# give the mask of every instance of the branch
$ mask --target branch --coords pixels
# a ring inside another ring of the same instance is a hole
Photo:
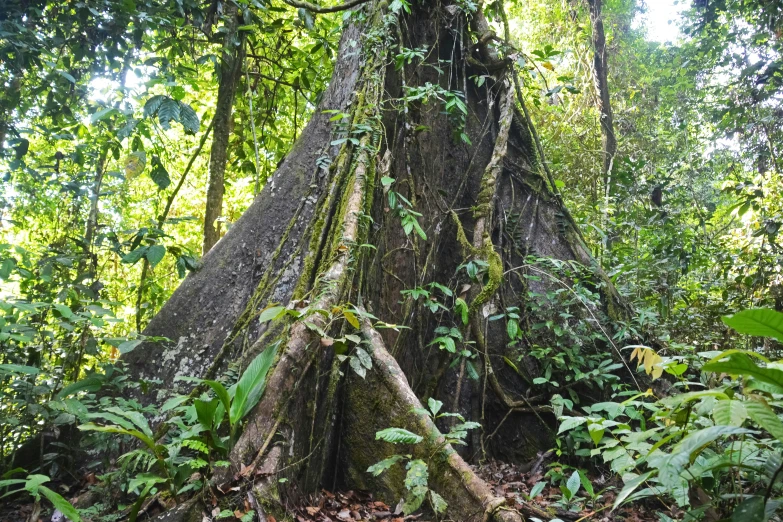
[[[314,13],[321,14],[338,12],[350,9],[358,5],[365,3],[370,0],[350,0],[344,4],[328,7],[322,7],[304,0],[282,0],[287,4],[293,7],[302,8]]]

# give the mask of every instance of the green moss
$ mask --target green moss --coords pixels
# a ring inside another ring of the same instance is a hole
[[[492,297],[499,288],[502,283],[503,277],[503,263],[500,254],[495,250],[491,239],[487,235],[484,239],[484,246],[481,250],[488,263],[488,282],[474,300],[470,303],[470,311],[475,312]]]
[[[475,218],[485,217],[490,218],[492,202],[495,194],[495,186],[489,182],[486,176],[482,179],[482,185],[477,200],[477,205],[472,209],[474,210],[473,214]]]
[[[458,242],[461,246],[465,255],[469,256],[473,256],[477,255],[478,251],[468,240],[465,234],[464,229],[459,218],[453,210],[450,213],[457,229],[456,234]]]

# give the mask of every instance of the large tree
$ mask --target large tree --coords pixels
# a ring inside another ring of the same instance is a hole
[[[277,359],[269,374],[265,393],[250,415],[230,457],[232,468],[215,482],[257,477],[252,490],[266,510],[283,510],[285,502],[322,487],[346,486],[371,490],[391,502],[403,496],[403,475],[389,472],[376,477],[366,471],[368,466],[396,452],[390,443],[375,439],[375,432],[388,427],[404,428],[425,438],[403,451],[429,462],[429,487],[446,499],[452,520],[519,520],[447,443],[429,417],[412,409],[432,398],[484,426],[471,439],[464,457],[494,457],[516,462],[528,460],[552,442],[551,386],[532,384],[546,363],[528,353],[554,333],[529,328],[537,316],[549,314],[544,295],[576,295],[579,311],[564,323],[567,328],[597,329],[596,342],[573,348],[581,357],[614,357],[606,323],[627,314],[622,301],[592,259],[575,224],[540,168],[540,160],[512,67],[514,50],[495,37],[479,9],[471,3],[381,1],[360,4],[346,21],[332,80],[309,124],[253,205],[203,259],[203,267],[188,277],[143,333],[170,338],[171,342],[143,344],[124,358],[137,377],[160,379],[164,386],[145,400],[162,402],[180,383],[175,376],[217,377],[232,363],[246,364],[267,347],[276,346]],[[278,319],[260,322],[262,312],[278,305],[290,310]],[[590,378],[576,378],[563,389],[588,390]],[[319,6],[292,0],[290,4],[318,13]],[[190,507],[199,512],[195,499],[177,511],[183,518]]]

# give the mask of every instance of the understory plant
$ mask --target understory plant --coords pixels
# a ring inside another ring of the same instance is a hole
[[[79,426],[79,430],[124,435],[136,439],[142,446],[118,457],[119,470],[129,477],[126,487],[128,492],[138,496],[129,513],[129,521],[134,522],[145,499],[162,488],[173,498],[201,488],[215,467],[227,466],[228,462],[224,460],[237,438],[242,421],[263,396],[267,374],[276,358],[279,342],[268,347],[252,360],[235,384],[227,386],[219,381],[184,377],[178,379],[207,385],[215,396],[205,392],[194,399],[189,395],[174,396],[159,409],[162,414],[171,416],[165,420],[165,436],[154,432],[148,420],[141,412],[113,406],[99,412],[87,413],[86,418],[103,423],[88,422]]]
[[[444,513],[448,507],[447,502],[436,492],[429,488],[428,482],[429,472],[429,462],[422,459],[414,459],[411,454],[395,454],[374,464],[367,469],[368,473],[378,476],[395,466],[405,465],[406,473],[404,483],[406,494],[401,508],[407,516],[419,509],[425,500],[429,500],[429,505],[436,514]],[[480,423],[467,421],[458,413],[440,411],[443,405],[441,401],[429,398],[426,408],[413,408],[414,413],[428,417],[434,421],[445,418],[456,418],[459,422],[452,425],[448,433],[444,435],[443,445],[465,445],[464,441],[469,430],[480,427]],[[396,445],[400,444],[415,445],[423,442],[423,437],[403,428],[391,427],[376,432],[376,440],[382,440]]]
[[[691,390],[649,402],[654,396],[651,389],[641,393],[623,392],[617,396],[626,400],[598,403],[583,407],[584,416],[561,416],[559,432],[580,442],[583,456],[598,457],[623,479],[624,486],[615,499],[612,510],[630,501],[655,496],[665,503],[672,500],[691,517],[700,517],[708,513],[731,513],[733,521],[764,522],[772,516],[783,502],[783,456],[783,421],[781,415],[783,392],[783,362],[773,362],[756,350],[731,349],[720,352],[703,352],[699,354],[704,360],[698,382],[685,379],[681,361],[657,354],[649,347],[636,347],[634,353],[641,368],[654,380],[666,372],[679,381],[674,385]],[[749,309],[723,318],[726,324],[739,332],[779,342],[783,341],[783,313],[768,309]],[[694,504],[693,498],[708,499]]]

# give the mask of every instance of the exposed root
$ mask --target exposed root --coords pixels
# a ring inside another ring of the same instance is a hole
[[[373,366],[363,381],[353,375],[349,376],[349,387],[343,431],[346,442],[346,454],[339,458],[350,464],[349,475],[354,484],[385,495],[393,502],[399,498],[402,478],[390,472],[373,478],[365,468],[394,450],[389,444],[372,438],[369,433],[391,426],[404,428],[423,436],[424,440],[408,449],[414,457],[423,459],[429,463],[429,487],[445,498],[449,505],[448,515],[456,520],[471,521],[493,520],[505,522],[521,522],[522,518],[517,512],[503,508],[506,499],[494,495],[489,485],[478,476],[445,440],[430,417],[411,411],[422,406],[397,362],[388,352],[380,335],[366,320],[362,326],[362,334],[370,344]],[[378,405],[369,417],[364,410],[374,404]]]

